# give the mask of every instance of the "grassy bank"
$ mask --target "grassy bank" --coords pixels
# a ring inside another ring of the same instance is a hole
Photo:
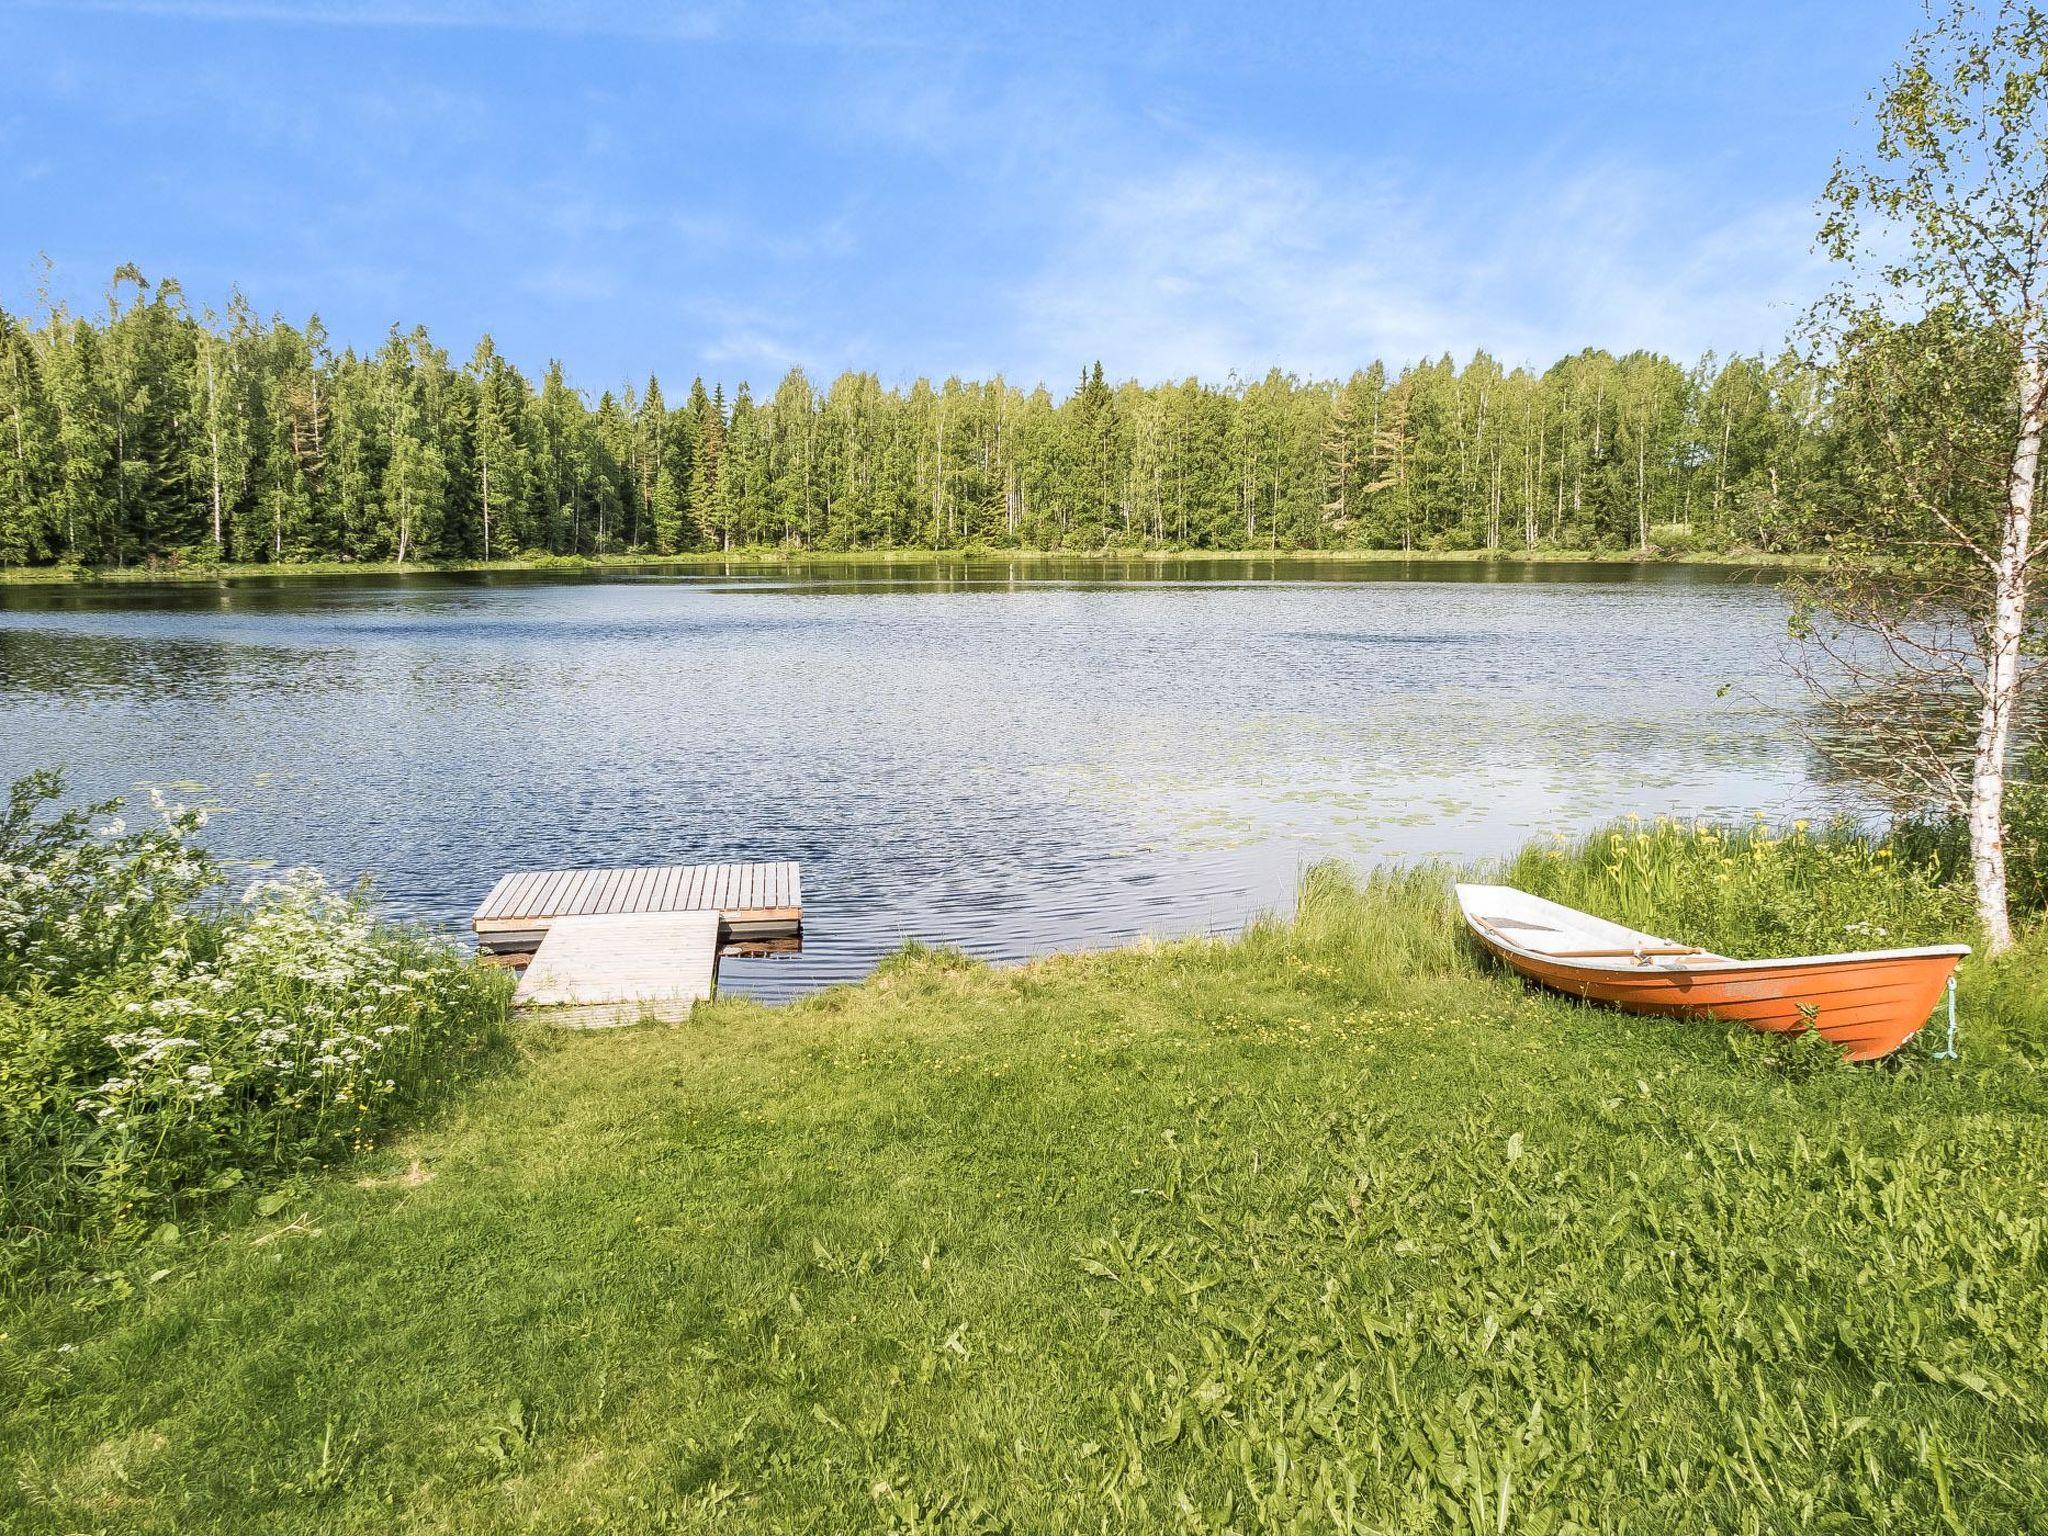
[[[1353,882],[1317,871],[1296,918],[1245,935],[992,970],[940,953],[907,954],[867,982],[777,1009],[720,1001],[683,1027],[520,1037],[520,1066],[468,1089],[441,1118],[185,1240],[111,1255],[94,1281],[21,1295],[0,1314],[0,1506],[18,1531],[1515,1531],[2024,1531],[2048,1513],[2048,1114],[2029,990],[2039,953],[1966,982],[1965,1060],[1858,1069],[1711,1025],[1625,1018],[1525,992],[1462,941],[1437,872]],[[1636,898],[1593,846],[1544,854],[1531,874],[1610,906]],[[1946,898],[1930,889],[1899,898],[1910,922]],[[1827,927],[1870,920],[1838,905]]]
[[[1047,550],[976,546],[945,550],[888,549],[840,551],[794,550],[775,546],[665,555],[559,556],[514,556],[489,561],[209,563],[118,568],[81,566],[0,567],[0,585],[202,582],[311,577],[485,572],[686,570],[730,566],[808,566],[885,565],[912,568],[980,559],[1032,563],[1123,563],[1284,561],[1379,565],[1413,562],[1519,565],[1539,564],[1636,563],[1794,569],[1815,567],[1822,557],[1742,551],[1644,555],[1634,551],[1512,550],[1401,551],[1397,550],[1173,550],[1143,549]]]

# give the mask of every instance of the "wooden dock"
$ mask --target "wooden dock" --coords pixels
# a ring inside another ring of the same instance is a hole
[[[673,1021],[685,1017],[695,1002],[714,996],[719,955],[725,947],[778,947],[801,935],[801,875],[795,862],[519,872],[501,877],[471,918],[481,953],[527,966],[513,1001],[521,1008],[544,1009],[553,1021],[577,1027],[598,1027],[653,1018]]]
[[[606,1027],[645,1021],[682,1022],[697,1002],[714,996],[719,953],[719,915],[711,910],[561,917],[555,920],[522,977],[513,999],[516,1008],[545,1010],[549,1022],[579,1028]]]
[[[473,914],[472,925],[482,947],[496,952],[536,948],[555,918],[658,912],[716,911],[720,916],[725,938],[763,938],[798,932],[801,924],[801,872],[795,862],[519,872],[502,877]]]

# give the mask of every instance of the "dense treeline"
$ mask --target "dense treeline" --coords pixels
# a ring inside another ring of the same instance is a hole
[[[1255,381],[1111,384],[1098,363],[1064,399],[998,379],[886,388],[873,373],[846,373],[822,390],[794,370],[766,398],[694,379],[677,398],[655,379],[589,400],[551,363],[536,387],[483,339],[460,366],[421,329],[392,333],[375,353],[332,352],[321,324],[262,320],[238,295],[223,315],[194,313],[177,285],[122,268],[94,318],[45,302],[33,318],[0,314],[0,563],[464,559],[780,546],[826,550],[984,546],[1377,549],[1801,548],[1839,483],[1817,378],[1793,358],[1706,358],[1690,371],[1657,354],[1583,351],[1536,375],[1478,353],[1461,367],[1448,356],[1395,371],[1378,362],[1342,381],[1306,381],[1276,370]]]

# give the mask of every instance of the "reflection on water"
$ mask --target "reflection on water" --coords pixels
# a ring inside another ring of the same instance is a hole
[[[1342,564],[1280,560],[735,567],[569,577],[528,573],[164,586],[0,587],[0,775],[59,761],[82,792],[114,795],[147,783],[203,786],[223,854],[318,865],[339,880],[370,871],[392,911],[456,930],[499,872],[512,868],[797,858],[805,866],[805,953],[727,963],[726,988],[775,995],[858,974],[906,937],[954,943],[997,960],[1150,934],[1224,930],[1287,899],[1300,866],[1317,859],[1484,855],[1628,810],[1743,814],[1810,803],[1817,789],[1795,720],[1799,694],[1779,662],[1785,603],[1772,583],[1741,572],[1627,565]]]

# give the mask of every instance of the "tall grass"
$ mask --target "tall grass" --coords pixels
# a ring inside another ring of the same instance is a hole
[[[1777,830],[1760,820],[1748,826],[1633,818],[1574,842],[1559,839],[1530,845],[1504,866],[1504,883],[1617,922],[1740,958],[1906,947],[1967,939],[1975,925],[1967,889],[1925,858],[1903,857],[1890,840],[1874,839],[1847,822],[1814,827],[1802,820]]]
[[[1362,875],[1337,862],[1326,862],[1306,869],[1299,884],[1297,909],[1291,921],[1269,919],[1253,924],[1235,950],[1239,964],[1296,971],[1328,985],[1340,985],[1353,995],[1397,995],[1419,979],[1444,977],[1470,968],[1452,913],[1448,870],[1436,865],[1378,868]]]
[[[439,941],[377,922],[360,896],[333,893],[308,871],[251,884],[237,901],[220,901],[221,871],[193,840],[204,814],[156,803],[153,824],[131,831],[115,803],[47,815],[62,786],[43,773],[14,784],[0,834],[0,1140],[0,1278],[47,1260],[70,1240],[130,1236],[171,1221],[212,1198],[362,1147],[502,1037],[505,985]]]

